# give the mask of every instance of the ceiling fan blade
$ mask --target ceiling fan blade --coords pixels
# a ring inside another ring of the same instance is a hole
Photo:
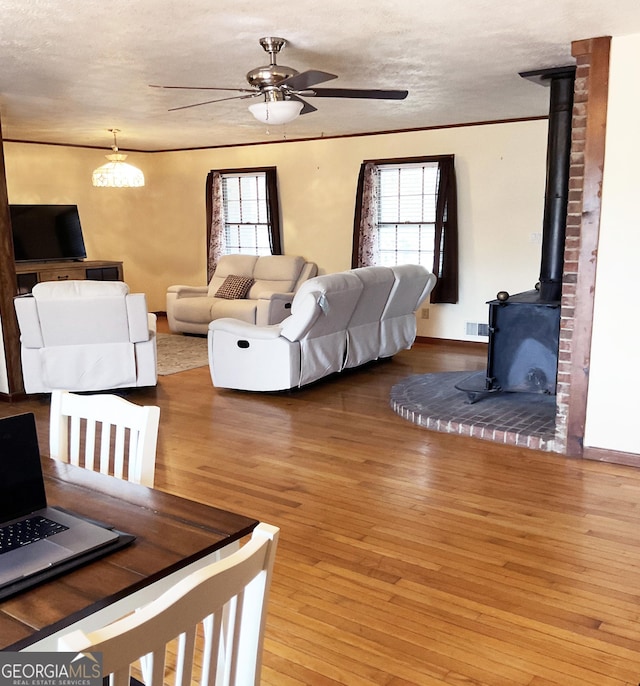
[[[241,99],[246,99],[255,97],[261,94],[258,92],[251,92],[251,94],[247,95],[234,96],[207,101],[192,104],[183,106],[174,107],[169,109],[168,111],[174,111],[187,109],[209,104],[230,100]]]
[[[240,88],[211,87],[203,87],[181,86],[161,85],[157,85],[151,84],[148,86],[153,88],[170,89],[195,90],[210,90],[231,91],[249,93],[254,93],[258,92],[254,89]]]
[[[346,98],[383,99],[398,100],[404,100],[407,96],[409,91],[403,90],[356,89],[323,88],[314,88],[302,93],[305,97],[323,97]]]
[[[303,107],[300,112],[300,116],[301,115],[316,111],[318,109],[295,94],[291,94],[288,96],[291,100],[295,100],[303,103]]]
[[[292,90],[304,90],[310,88],[315,85],[321,83],[337,78],[337,75],[332,74],[316,70],[308,70],[282,80],[275,85],[280,86],[285,86]]]

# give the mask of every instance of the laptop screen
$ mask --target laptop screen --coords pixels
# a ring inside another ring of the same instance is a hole
[[[46,507],[46,499],[34,414],[29,413],[0,419],[0,524]]]

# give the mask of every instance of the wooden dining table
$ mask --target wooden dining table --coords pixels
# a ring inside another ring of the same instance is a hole
[[[57,636],[76,628],[95,628],[143,604],[186,574],[236,549],[240,541],[250,533],[259,522],[252,518],[46,458],[43,465],[48,503],[101,522],[136,537],[128,546],[36,585],[0,601],[0,650],[54,650]]]

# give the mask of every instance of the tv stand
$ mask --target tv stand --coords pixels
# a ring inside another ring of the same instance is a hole
[[[92,260],[75,261],[69,260],[67,261],[30,262],[16,263],[16,272],[18,288],[18,294],[28,294],[37,283],[45,281],[76,280],[123,281],[123,271],[122,262],[116,261]]]

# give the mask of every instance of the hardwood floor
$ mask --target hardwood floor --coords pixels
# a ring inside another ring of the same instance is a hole
[[[213,389],[207,367],[160,378],[157,388],[131,392],[129,400],[161,405],[156,484],[159,488],[264,520],[281,528],[265,643],[263,684],[277,686],[320,685],[418,685],[628,686],[640,683],[640,469],[571,458],[428,431],[403,420],[389,408],[389,387],[408,374],[483,368],[485,353],[421,344],[395,358],[295,392],[278,394],[250,394]],[[35,411],[43,452],[47,451],[48,407],[46,400],[34,399],[12,405],[0,404],[0,415]]]

